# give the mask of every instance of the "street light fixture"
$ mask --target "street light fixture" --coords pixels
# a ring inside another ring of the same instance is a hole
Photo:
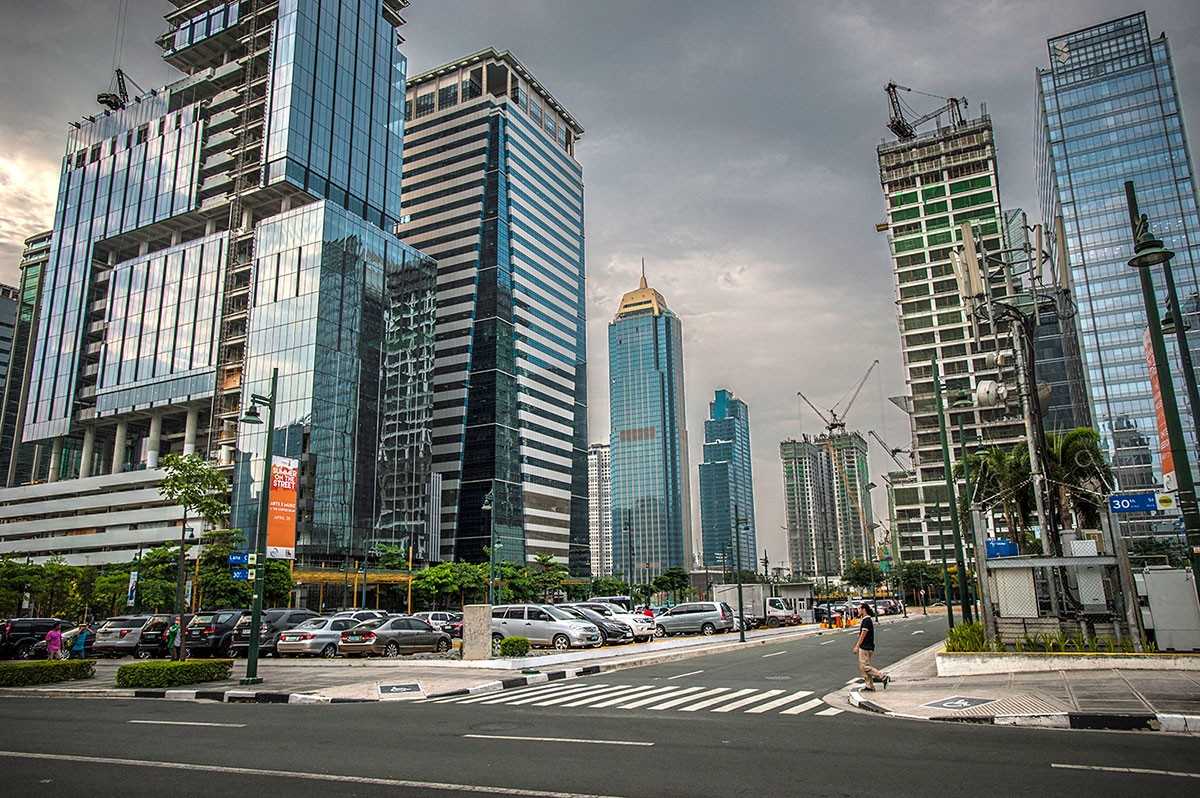
[[[269,394],[250,394],[251,405],[241,417],[242,422],[255,425],[263,423],[259,410],[260,405],[266,407],[264,454],[256,539],[256,561],[254,565],[254,585],[251,616],[251,632],[248,646],[246,676],[239,682],[244,685],[262,684],[262,678],[257,675],[260,629],[262,616],[267,544],[267,524],[269,513],[269,502],[273,441],[273,434],[278,368],[272,368]]]
[[[489,518],[489,605],[495,605],[495,551],[496,547],[494,515],[495,498],[494,487],[484,497],[481,510],[488,512]]]

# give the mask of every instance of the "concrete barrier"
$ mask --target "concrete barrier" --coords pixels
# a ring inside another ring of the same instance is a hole
[[[936,654],[937,676],[965,676],[1016,673],[1120,669],[1131,670],[1200,671],[1200,655],[1188,654],[1137,654],[1115,653],[1047,652],[1030,653],[1024,652],[947,652],[943,650]]]

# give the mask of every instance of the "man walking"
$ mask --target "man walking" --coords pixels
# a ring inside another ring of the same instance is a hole
[[[860,633],[853,650],[858,656],[859,666],[865,685],[862,689],[866,691],[874,691],[873,680],[878,679],[886,690],[890,677],[871,666],[871,659],[875,648],[873,622],[870,606],[864,603],[859,606],[860,626]]]

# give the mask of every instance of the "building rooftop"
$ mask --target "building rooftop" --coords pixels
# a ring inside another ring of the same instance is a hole
[[[636,312],[647,310],[652,310],[655,316],[661,315],[663,311],[668,309],[664,297],[655,289],[649,287],[644,273],[640,279],[639,288],[624,295],[617,313],[617,318]]]

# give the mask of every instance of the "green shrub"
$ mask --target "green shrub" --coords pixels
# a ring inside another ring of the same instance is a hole
[[[500,655],[504,657],[521,657],[526,655],[530,651],[531,645],[529,640],[523,637],[515,636],[506,638],[501,641],[499,648]]]
[[[120,688],[167,688],[204,682],[225,680],[230,677],[233,661],[229,659],[215,659],[213,660],[192,660],[130,663],[121,666],[116,673],[116,686]]]
[[[990,650],[985,637],[982,622],[974,622],[972,623],[959,623],[949,630],[945,647],[947,652],[979,652]]]
[[[49,660],[43,661],[12,663],[0,663],[0,687],[15,687],[54,683],[63,681],[87,679],[94,677],[94,660]]]

